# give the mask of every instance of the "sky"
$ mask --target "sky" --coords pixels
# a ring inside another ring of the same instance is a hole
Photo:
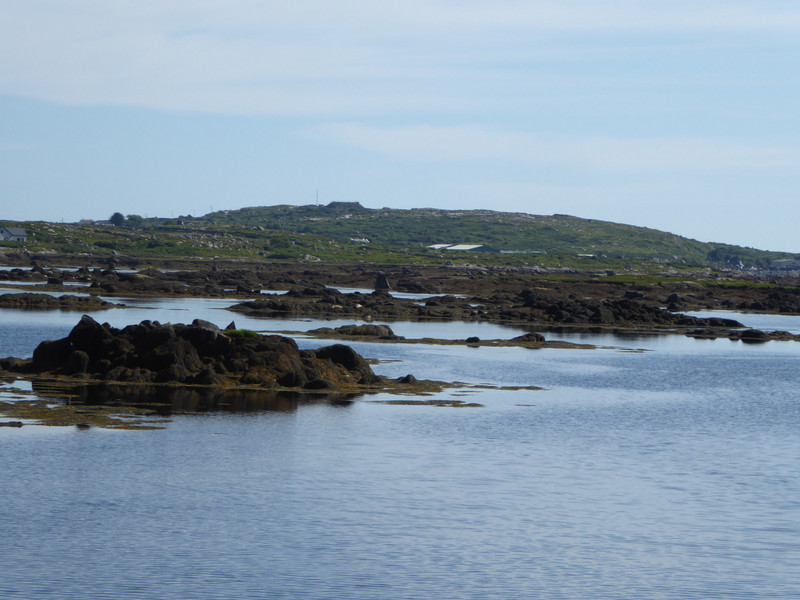
[[[0,219],[66,221],[108,218],[113,212],[170,218],[252,206],[355,201],[366,207],[484,209],[541,214],[565,214],[650,227],[701,240],[800,253],[800,2],[777,0],[593,0],[430,0],[325,2],[314,0],[0,0]]]

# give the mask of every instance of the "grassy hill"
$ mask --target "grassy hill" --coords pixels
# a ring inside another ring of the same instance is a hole
[[[227,258],[284,260],[360,262],[380,264],[441,264],[445,262],[478,262],[489,265],[532,265],[586,268],[633,266],[647,270],[668,266],[672,268],[769,266],[772,260],[798,257],[794,255],[698,241],[652,229],[562,215],[544,216],[483,210],[399,209],[367,209],[356,203],[335,202],[324,206],[266,206],[214,212],[201,217],[157,218],[145,219],[131,214],[119,228],[106,222],[73,224],[34,222],[7,224],[25,227],[29,234],[28,243],[2,242],[7,249],[66,254],[108,255],[114,253],[147,258]],[[436,244],[481,244],[487,252],[469,252],[429,248]]]
[[[564,215],[547,216],[479,210],[407,209],[367,209],[356,203],[332,203],[325,206],[287,206],[255,207],[211,213],[203,218],[215,223],[228,225],[255,224],[277,230],[300,232],[328,237],[341,242],[357,239],[368,239],[371,245],[389,248],[424,248],[436,244],[480,244],[501,252],[547,256],[564,256],[590,255],[601,260],[622,261],[650,261],[660,263],[723,266],[768,266],[773,259],[791,257],[786,253],[768,252],[724,244],[705,243],[652,229]]]

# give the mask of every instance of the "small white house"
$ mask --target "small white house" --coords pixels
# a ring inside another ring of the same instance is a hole
[[[451,251],[474,251],[485,247],[481,244],[455,244],[444,249]]]
[[[27,242],[27,234],[23,228],[7,227],[9,228],[0,226],[0,238],[4,241],[10,241]]]
[[[436,244],[427,246],[427,248],[436,250],[457,251],[488,252],[497,252],[497,250],[482,244]]]

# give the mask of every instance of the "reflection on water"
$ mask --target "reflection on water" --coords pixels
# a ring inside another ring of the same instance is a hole
[[[57,297],[65,295],[70,296],[81,296],[85,297],[90,295],[90,293],[69,291],[51,291],[30,289],[36,285],[45,285],[41,282],[38,284],[33,284],[28,288],[0,287],[0,294],[15,294],[24,293],[28,294],[32,293],[37,294],[45,294]]]
[[[70,403],[97,406],[133,406],[150,408],[162,416],[191,413],[228,412],[241,413],[271,411],[276,412],[293,412],[302,404],[327,404],[335,406],[349,406],[359,394],[345,394],[325,393],[313,394],[284,391],[225,389],[176,386],[91,384],[87,385],[47,381],[33,381],[32,390],[39,398],[69,398]]]
[[[759,329],[767,331],[787,331],[794,334],[800,334],[800,315],[767,314],[735,311],[721,311],[705,310],[703,311],[686,312],[687,315],[705,318],[715,317],[733,319],[738,321],[748,328]]]

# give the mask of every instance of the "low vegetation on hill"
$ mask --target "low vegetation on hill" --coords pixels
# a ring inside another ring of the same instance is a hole
[[[201,217],[182,216],[176,219],[146,218],[114,212],[114,221],[71,224],[40,222],[22,223],[28,233],[28,242],[2,242],[7,248],[36,253],[137,256],[142,258],[203,259],[213,258],[312,262],[323,261],[429,265],[470,262],[501,266],[557,266],[586,269],[667,266],[674,268],[721,267],[734,268],[767,267],[776,259],[798,259],[798,255],[693,240],[657,230],[565,215],[544,216],[483,210],[399,209],[367,209],[356,203],[336,202],[323,206],[266,206],[214,212]],[[478,246],[469,250],[448,250],[447,245]]]

